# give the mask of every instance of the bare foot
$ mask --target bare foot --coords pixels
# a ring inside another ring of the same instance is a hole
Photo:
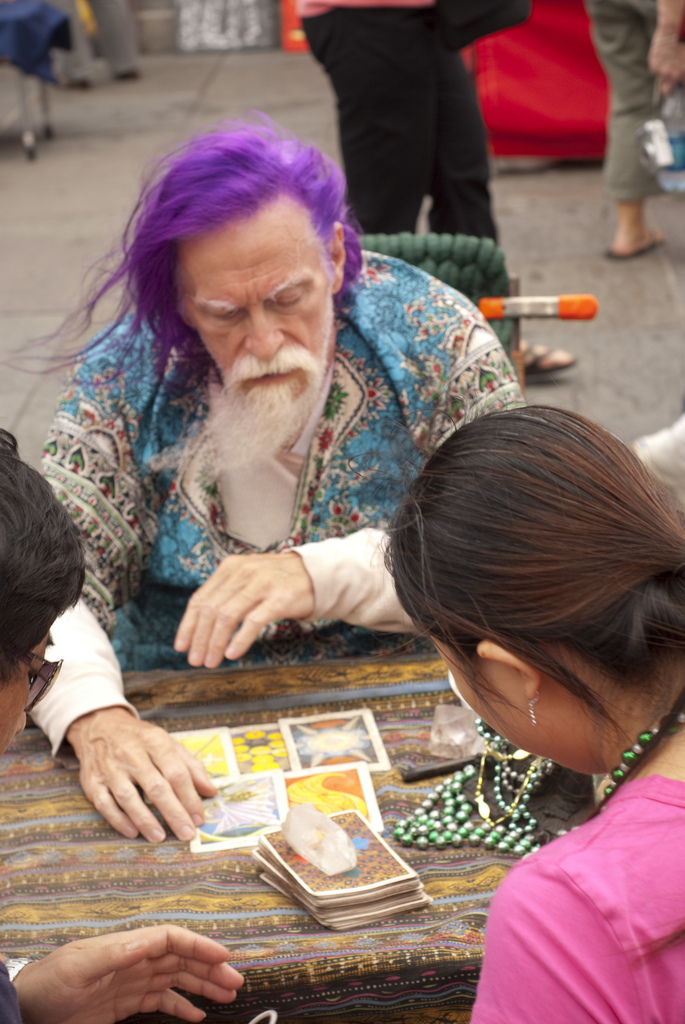
[[[639,235],[629,235],[618,230],[613,244],[610,249],[608,255],[618,258],[628,259],[650,251],[665,241],[665,234],[660,230],[652,230],[646,229]]]

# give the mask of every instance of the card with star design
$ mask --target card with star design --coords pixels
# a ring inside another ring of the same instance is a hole
[[[376,724],[373,713],[368,707],[352,710],[293,718],[281,718],[278,722],[292,770],[298,770],[359,762],[365,762],[371,772],[389,771],[391,766]]]
[[[191,852],[204,853],[227,849],[234,849],[256,846],[260,836],[279,829],[288,811],[288,801],[283,772],[276,771],[244,775],[237,779],[214,780],[218,790],[217,796],[203,800],[205,822],[197,830],[195,838],[190,843]]]

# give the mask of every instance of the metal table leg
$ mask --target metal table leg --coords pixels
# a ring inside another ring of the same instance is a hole
[[[22,126],[22,143],[27,159],[32,160],[36,158],[36,140],[29,112],[26,94],[26,76],[18,67],[16,79],[17,87],[18,104]]]

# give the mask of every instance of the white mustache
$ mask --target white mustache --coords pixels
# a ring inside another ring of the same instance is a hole
[[[245,354],[236,362],[231,370],[228,384],[238,384],[264,376],[271,375],[285,374],[297,370],[301,370],[308,374],[316,373],[320,360],[305,349],[300,349],[293,346],[289,346],[278,350],[272,358],[268,360],[261,359],[249,353]]]

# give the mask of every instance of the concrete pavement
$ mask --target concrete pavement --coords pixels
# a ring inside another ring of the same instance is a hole
[[[39,143],[38,159],[31,164],[23,158],[17,121],[13,121],[15,74],[9,66],[0,66],[0,423],[17,433],[25,456],[36,462],[49,422],[62,375],[42,372],[47,356],[61,350],[61,340],[36,344],[32,339],[51,334],[77,305],[85,271],[113,246],[131,210],[145,165],[196,130],[217,120],[260,109],[338,158],[333,96],[325,76],[310,56],[271,51],[218,55],[152,55],[141,58],[142,78],[136,82],[108,82],[103,68],[96,88],[88,91],[51,90],[55,139]],[[653,223],[667,231],[668,245],[644,257],[625,263],[610,262],[601,255],[611,239],[613,210],[603,197],[598,166],[565,165],[523,170],[501,169],[493,180],[495,211],[510,270],[520,273],[523,293],[534,294],[592,290],[601,300],[600,317],[593,323],[527,322],[524,333],[528,339],[566,347],[578,355],[579,365],[546,385],[529,387],[528,400],[567,406],[598,419],[627,440],[667,424],[680,413],[685,382],[685,202],[667,196],[652,202]]]

